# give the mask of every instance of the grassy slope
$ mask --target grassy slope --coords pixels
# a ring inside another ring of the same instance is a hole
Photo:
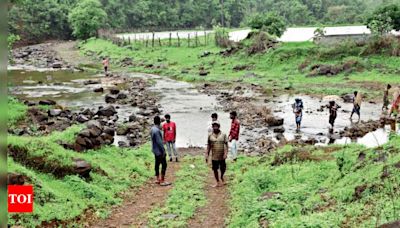
[[[177,177],[174,187],[169,194],[166,204],[161,208],[156,208],[149,213],[149,223],[150,227],[186,227],[188,219],[194,215],[196,208],[206,205],[206,199],[204,191],[205,179],[208,173],[208,168],[202,157],[188,157],[188,156],[183,159],[181,169],[176,173]],[[160,217],[165,214],[172,214],[178,217],[171,219],[167,219]]]
[[[131,57],[138,66],[130,67],[131,71],[154,73],[165,75],[188,81],[214,81],[227,82],[241,79],[245,82],[260,84],[272,93],[272,89],[279,91],[286,87],[291,87],[297,92],[323,94],[337,94],[348,93],[356,89],[365,92],[371,99],[381,95],[380,88],[373,90],[361,86],[358,82],[391,83],[400,83],[400,77],[391,71],[399,68],[400,58],[381,55],[360,56],[361,48],[350,48],[345,45],[338,47],[319,47],[309,42],[291,43],[283,43],[276,49],[264,54],[249,56],[242,51],[230,57],[223,57],[217,53],[222,49],[217,47],[211,42],[206,46],[188,47],[185,40],[181,40],[181,47],[167,47],[167,39],[163,47],[145,48],[141,42],[123,47],[119,47],[108,41],[97,39],[93,39],[81,44],[82,53],[92,51],[101,56],[110,56],[113,63],[110,68],[116,67],[121,59]],[[345,80],[344,73],[334,77],[306,77],[307,72],[302,73],[297,69],[300,64],[307,60],[312,64],[316,63],[335,64],[350,60],[357,60],[368,69],[362,72],[354,72],[348,75],[349,80]],[[250,71],[256,73],[259,77],[251,78],[244,77],[247,71],[233,71],[234,66],[243,64],[254,66]],[[206,78],[198,76],[200,65],[211,72]],[[150,69],[143,66],[149,63],[168,66],[164,69]],[[215,53],[203,58],[198,57],[205,51]],[[185,68],[190,68],[189,73],[185,74],[180,72]],[[384,69],[375,69],[376,64],[381,65]]]
[[[313,161],[299,161],[299,159],[289,160],[280,165],[271,166],[271,163],[278,158],[284,157],[291,153],[295,153],[296,149],[289,146],[284,147],[268,157],[260,158],[241,158],[235,165],[233,173],[235,181],[231,186],[231,207],[232,211],[229,221],[229,227],[258,227],[260,221],[267,221],[270,227],[370,227],[399,219],[400,209],[400,169],[393,166],[400,161],[400,137],[397,136],[381,148],[373,149],[367,149],[361,146],[353,145],[346,147],[316,148],[310,147],[305,150],[310,152],[309,156]],[[355,188],[364,184],[368,186],[358,199],[355,195]],[[279,194],[267,200],[259,200],[265,192],[278,192]],[[388,167],[389,177],[381,179],[384,167]],[[367,158],[363,161],[358,161],[359,152],[365,153]],[[383,153],[388,160],[375,162]]]
[[[41,172],[36,167],[27,167],[15,162],[10,156],[8,159],[8,172],[14,172],[26,175],[30,179],[27,183],[34,184],[35,196],[34,213],[30,214],[9,215],[9,224],[14,225],[22,225],[28,227],[32,227],[40,225],[43,221],[70,221],[70,225],[78,217],[84,215],[84,211],[92,211],[97,217],[105,217],[109,212],[107,208],[112,205],[118,204],[123,200],[117,195],[130,187],[139,186],[151,176],[151,164],[152,156],[149,146],[146,145],[139,149],[123,149],[111,146],[102,148],[96,151],[88,151],[84,153],[79,153],[65,149],[57,143],[58,141],[69,142],[73,142],[75,135],[83,126],[73,126],[62,132],[53,132],[51,135],[43,137],[30,137],[8,136],[7,143],[9,145],[22,147],[27,149],[30,156],[35,157],[44,157],[43,164],[57,166],[65,166],[72,165],[72,158],[80,158],[86,160],[92,165],[91,180],[86,181],[77,176],[72,175],[59,179],[48,173]],[[9,113],[13,113],[13,110],[22,109],[23,104],[15,103],[9,104]],[[8,118],[14,119],[20,115],[12,115]]]

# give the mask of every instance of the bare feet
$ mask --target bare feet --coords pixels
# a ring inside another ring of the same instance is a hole
[[[212,187],[214,188],[221,187],[221,186],[220,182],[217,182],[217,183],[211,186]]]

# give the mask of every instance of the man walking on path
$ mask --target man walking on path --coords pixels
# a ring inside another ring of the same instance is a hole
[[[170,120],[171,118],[172,117],[168,114],[166,114],[165,117],[166,123],[163,124],[164,139],[164,143],[165,143],[167,147],[168,153],[170,160],[171,163],[173,158],[173,156],[174,154],[176,162],[178,162],[178,156],[175,144],[176,138],[176,124]]]
[[[390,104],[389,99],[389,90],[391,89],[391,85],[389,84],[388,84],[384,92],[383,101],[382,111],[384,110],[388,110],[388,105]]]
[[[354,113],[356,113],[358,116],[358,122],[360,119],[360,111],[362,99],[361,93],[360,93],[357,91],[354,92],[353,105],[353,109],[350,117],[351,121]]]
[[[152,144],[152,151],[155,156],[155,175],[157,179],[155,184],[161,184],[159,185],[164,186],[169,185],[169,183],[165,181],[165,177],[167,166],[165,148],[164,150],[163,139],[162,134],[160,128],[161,120],[159,116],[155,116],[154,119],[154,124],[150,132]],[[161,175],[160,177],[160,173],[159,168],[161,164]]]
[[[103,57],[102,65],[103,65],[105,76],[108,76],[109,60],[107,57]]]
[[[220,124],[217,120],[212,123],[213,131],[208,137],[207,150],[205,156],[205,160],[208,164],[208,160],[211,150],[212,152],[212,169],[214,173],[216,184],[211,187],[219,187],[225,184],[224,179],[224,174],[226,170],[226,163],[225,161],[227,157],[228,149],[228,138],[225,134],[220,131]],[[220,170],[220,177],[218,171],[218,170]]]
[[[216,113],[212,113],[211,118],[211,120],[208,125],[209,126],[208,129],[208,134],[211,134],[213,131],[212,124],[213,122],[218,120],[218,114]]]
[[[237,114],[236,111],[232,111],[230,114],[230,119],[232,120],[231,125],[231,127],[229,135],[229,142],[231,143],[230,152],[233,161],[236,161],[237,159],[237,150],[238,152],[237,143],[238,139],[239,141],[240,126],[240,122],[237,118]]]

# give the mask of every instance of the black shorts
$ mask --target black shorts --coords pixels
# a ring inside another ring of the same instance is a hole
[[[226,168],[226,164],[225,160],[212,160],[212,169],[215,170],[222,169],[220,170],[225,170]]]
[[[104,70],[107,71],[108,69],[108,67],[106,66],[104,66]]]

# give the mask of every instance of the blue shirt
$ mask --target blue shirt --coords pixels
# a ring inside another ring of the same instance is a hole
[[[152,152],[153,152],[155,156],[160,156],[165,154],[165,150],[164,147],[162,134],[160,129],[159,126],[154,125],[151,129],[150,136],[151,134],[152,148]]]

